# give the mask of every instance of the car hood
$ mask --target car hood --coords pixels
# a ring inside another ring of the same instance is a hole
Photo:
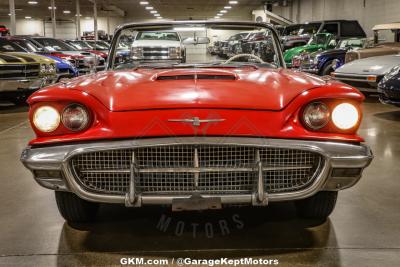
[[[34,54],[22,52],[9,52],[5,53],[0,53],[0,64],[16,64],[21,63],[26,64],[35,63],[48,64],[53,63],[53,64],[57,63],[53,60],[44,56],[42,56]]]
[[[110,110],[115,111],[141,110],[152,109],[199,108],[248,109],[271,110],[281,110],[297,96],[305,91],[325,84],[324,80],[308,74],[282,69],[239,69],[235,70],[219,69],[202,69],[139,70],[135,71],[112,71],[99,73],[72,80],[63,86],[73,89],[82,91],[95,97]],[[197,79],[191,78],[197,75]],[[221,80],[221,76],[227,77]]]
[[[317,45],[304,45],[306,46],[301,46],[292,48],[286,51],[284,55],[284,58],[286,62],[291,62],[291,59],[295,56],[305,52],[313,52],[317,50],[323,46]]]
[[[180,42],[178,41],[159,40],[137,40],[131,45],[134,47],[146,47],[163,46],[172,47],[176,47],[180,46]]]
[[[337,69],[334,73],[341,74],[352,74],[375,75],[383,75],[389,71],[395,66],[400,65],[400,54],[394,55],[389,55],[373,57],[366,58],[350,62]]]

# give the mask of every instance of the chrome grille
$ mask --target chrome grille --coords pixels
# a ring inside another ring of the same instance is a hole
[[[255,192],[257,188],[258,171],[257,154],[262,164],[262,174],[266,192],[271,193],[289,192],[302,189],[311,184],[322,167],[323,157],[317,153],[303,150],[282,148],[258,147],[238,145],[166,145],[159,146],[91,152],[77,155],[71,159],[70,165],[76,179],[86,190],[99,193],[105,193],[123,195],[129,191],[130,177],[134,176],[135,193],[142,194],[189,194],[196,192],[207,194],[242,194]]]

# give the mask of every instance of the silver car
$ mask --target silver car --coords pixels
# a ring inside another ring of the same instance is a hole
[[[394,55],[389,55],[366,58],[350,62],[335,70],[335,72],[331,74],[335,79],[355,87],[363,92],[370,93],[377,93],[377,86],[380,80],[394,67],[400,65],[400,54],[396,54]]]

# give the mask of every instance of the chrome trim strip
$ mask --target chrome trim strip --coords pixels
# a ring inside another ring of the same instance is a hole
[[[108,203],[125,203],[125,196],[100,194],[85,191],[82,187],[75,179],[69,164],[69,159],[76,155],[86,152],[102,151],[116,149],[159,146],[166,145],[178,145],[185,144],[192,145],[196,144],[213,145],[225,145],[284,148],[291,149],[297,149],[320,153],[324,158],[324,162],[320,172],[311,185],[304,189],[298,191],[282,193],[274,193],[268,195],[268,201],[282,201],[306,198],[322,190],[337,190],[342,188],[333,189],[329,187],[325,189],[325,185],[329,182],[330,173],[332,168],[363,168],[367,167],[373,158],[371,150],[365,145],[334,142],[312,141],[281,139],[251,138],[236,137],[169,137],[163,138],[129,140],[117,141],[106,141],[81,144],[60,145],[36,148],[28,147],[24,150],[21,156],[22,163],[30,170],[62,170],[67,181],[65,181],[67,190],[75,193],[80,197],[89,201]],[[138,197],[137,203],[146,204],[165,204],[172,203],[172,199],[191,197],[186,195],[175,196],[171,195],[163,196],[162,195],[150,196],[144,194]],[[233,195],[201,195],[204,197],[220,197],[223,203],[253,203],[256,192],[254,194],[242,195],[237,194]],[[354,183],[356,183],[360,177],[353,177]]]

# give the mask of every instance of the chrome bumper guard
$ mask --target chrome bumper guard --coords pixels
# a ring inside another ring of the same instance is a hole
[[[131,162],[129,192],[124,196],[120,195],[102,194],[85,191],[74,177],[69,161],[73,157],[82,153],[116,149],[133,148],[167,145],[179,145],[183,144],[194,145],[249,145],[257,147],[286,148],[297,149],[319,153],[324,159],[324,164],[314,181],[307,187],[297,191],[266,194],[264,187],[264,181],[262,177],[262,163],[258,160],[258,172],[257,189],[251,194],[229,194],[211,195],[203,194],[199,197],[206,199],[212,199],[219,198],[222,204],[233,204],[266,205],[270,202],[294,200],[306,198],[313,195],[319,191],[336,191],[351,187],[358,182],[364,168],[368,166],[373,158],[372,152],[368,146],[348,143],[276,139],[229,137],[182,137],[180,138],[165,138],[130,140],[86,143],[40,147],[26,147],[21,156],[21,161],[34,175],[36,181],[45,188],[73,192],[78,196],[89,201],[105,203],[123,203],[129,207],[139,207],[143,205],[152,205],[171,204],[177,200],[189,200],[194,195],[145,195],[135,194],[135,185],[134,181],[135,169],[135,162]],[[48,177],[36,175],[41,171],[59,174]],[[346,172],[346,170],[359,170],[355,172]]]

